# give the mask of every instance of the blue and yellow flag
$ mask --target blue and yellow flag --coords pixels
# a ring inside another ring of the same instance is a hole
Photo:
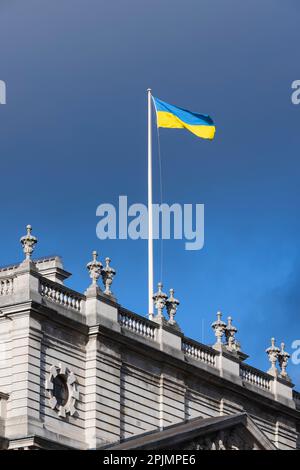
[[[157,116],[157,126],[167,128],[185,128],[197,136],[206,139],[213,139],[215,134],[216,129],[213,120],[209,116],[192,112],[175,106],[153,97],[155,107]]]

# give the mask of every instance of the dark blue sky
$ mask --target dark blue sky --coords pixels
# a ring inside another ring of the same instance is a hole
[[[181,304],[177,318],[186,335],[208,343],[214,341],[210,326],[218,309],[233,316],[242,346],[253,364],[266,370],[268,363],[264,351],[272,334],[280,341],[285,338],[289,349],[292,341],[300,338],[300,306],[299,191],[300,106],[291,105],[291,82],[299,78],[299,2],[272,0],[185,0],[120,0],[116,1],[76,0],[0,0],[0,78],[7,83],[7,106],[0,106],[1,202],[1,264],[7,264],[23,258],[18,240],[30,222],[39,241],[36,257],[56,253],[62,255],[67,269],[74,273],[68,285],[82,291],[90,284],[85,266],[93,249],[111,257],[118,272],[113,288],[121,304],[144,315],[147,309],[147,246],[145,241],[101,241],[96,238],[96,208],[101,202],[116,203],[119,195],[128,195],[129,203],[147,202],[147,128],[146,89],[150,86],[157,97],[176,105],[213,116],[217,127],[216,139],[212,142],[201,141],[186,131],[161,129],[164,202],[205,203],[205,248],[199,252],[185,251],[183,241],[164,241],[164,288],[174,287]],[[158,165],[155,145],[154,198],[159,203]],[[289,370],[295,382],[300,386],[300,368],[293,366]],[[156,242],[156,274],[160,266],[159,247]]]

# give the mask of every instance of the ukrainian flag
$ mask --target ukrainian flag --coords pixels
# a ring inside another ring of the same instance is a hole
[[[213,121],[209,116],[192,112],[175,106],[153,97],[157,118],[157,126],[167,128],[183,128],[188,130],[200,138],[209,139],[213,140],[216,128]]]

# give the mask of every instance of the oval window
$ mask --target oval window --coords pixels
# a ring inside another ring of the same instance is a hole
[[[58,407],[59,406],[65,406],[68,400],[69,393],[68,390],[67,384],[64,376],[62,375],[57,375],[53,380],[53,396],[56,398]]]

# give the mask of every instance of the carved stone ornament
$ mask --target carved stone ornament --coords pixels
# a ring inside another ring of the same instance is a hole
[[[27,225],[26,230],[27,230],[27,234],[20,239],[20,243],[22,244],[24,255],[25,253],[25,259],[28,260],[31,258],[33,252],[38,240],[35,236],[31,235],[32,229],[31,225]]]
[[[287,373],[288,358],[289,359],[290,358],[290,354],[289,353],[285,351],[285,343],[282,342],[280,351],[278,355],[278,360],[281,371],[280,373],[280,377],[284,379],[289,381],[291,380]]]
[[[268,354],[269,360],[271,363],[271,367],[268,371],[268,373],[274,376],[277,376],[278,374],[278,370],[276,366],[276,365],[280,351],[280,349],[276,346],[275,345],[275,338],[271,338],[271,347],[270,347],[266,349],[266,353]]]
[[[105,288],[104,292],[106,295],[113,296],[113,294],[111,290],[111,286],[113,282],[114,277],[116,274],[116,270],[110,266],[111,259],[107,256],[105,259],[105,266],[102,270],[101,272],[103,283]]]
[[[222,339],[225,333],[226,327],[226,323],[221,320],[222,315],[221,311],[217,312],[217,319],[214,323],[213,321],[212,325],[211,325],[215,333],[216,338],[217,340],[216,344],[220,345],[221,343],[222,345]]]
[[[165,308],[168,297],[162,290],[163,286],[162,282],[158,283],[158,290],[153,296],[154,303],[155,307],[157,310],[157,314],[156,318],[160,320],[162,320],[164,318],[163,313],[164,308]]]
[[[48,378],[47,378],[45,387],[49,394],[49,400],[51,408],[58,411],[58,415],[64,418],[68,415],[73,416],[76,411],[76,404],[79,399],[79,393],[77,387],[77,381],[73,372],[60,363],[57,366],[53,364],[50,368]]]
[[[211,435],[199,438],[194,440],[188,444],[185,448],[185,450],[257,450],[258,448],[257,444],[250,438],[246,438],[240,434],[237,430],[228,430],[227,432],[223,431],[218,432]]]
[[[180,303],[174,296],[174,289],[170,289],[170,295],[168,299],[166,301],[166,307],[169,318],[168,323],[169,321],[169,324],[173,325],[176,323],[175,318],[175,314],[176,316],[177,309]]]
[[[226,327],[225,330],[226,341],[227,349],[232,352],[236,352],[240,351],[240,345],[238,341],[236,340],[235,336],[238,330],[237,329],[232,323],[232,317],[228,316],[228,322]]]
[[[101,262],[97,260],[98,255],[97,251],[93,251],[92,256],[92,261],[91,261],[87,264],[87,268],[89,272],[90,276],[90,277],[92,280],[92,285],[97,285],[97,282],[99,278],[101,275],[102,268],[102,264]]]

